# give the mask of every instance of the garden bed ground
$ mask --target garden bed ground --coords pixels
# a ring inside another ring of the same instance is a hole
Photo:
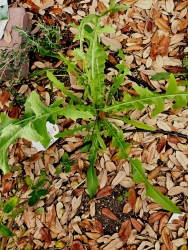
[[[44,152],[37,152],[28,141],[20,139],[9,149],[9,164],[17,167],[9,174],[2,176],[0,184],[1,198],[5,201],[14,194],[20,197],[22,203],[26,206],[24,212],[13,220],[9,220],[9,227],[15,234],[14,238],[7,239],[3,238],[1,249],[25,249],[28,242],[32,249],[67,249],[78,250],[85,249],[98,250],[135,249],[140,250],[145,249],[178,249],[183,245],[187,245],[187,237],[188,224],[187,217],[168,223],[172,213],[164,210],[150,199],[146,197],[144,184],[133,184],[129,162],[125,160],[117,160],[115,156],[116,149],[112,147],[110,139],[106,141],[107,149],[104,153],[99,152],[96,167],[99,183],[98,194],[90,201],[86,186],[86,171],[89,164],[86,152],[82,153],[80,147],[83,143],[83,133],[77,133],[74,137],[70,136],[64,140],[60,139]],[[166,88],[167,81],[149,81],[150,77],[158,72],[167,70],[175,73],[184,70],[181,59],[187,56],[188,1],[162,0],[122,0],[121,3],[130,5],[130,9],[103,19],[104,25],[111,25],[117,32],[111,35],[112,48],[108,52],[108,61],[106,65],[106,73],[109,78],[114,74],[114,66],[119,59],[117,55],[116,47],[121,46],[126,56],[126,63],[132,70],[132,76],[142,79],[155,88],[157,92],[163,92]],[[152,184],[176,203],[183,212],[188,212],[188,158],[187,139],[171,134],[140,132],[132,132],[126,133],[126,129],[135,129],[123,123],[118,125],[123,127],[127,141],[132,143],[131,156],[140,159]],[[61,53],[71,57],[72,49],[78,45],[72,41],[76,31],[68,26],[71,22],[77,23],[88,13],[102,13],[110,5],[108,0],[103,1],[89,0],[82,1],[58,0],[23,0],[9,2],[10,6],[17,7],[24,7],[28,13],[33,25],[32,33],[41,32],[35,29],[35,23],[38,18],[49,24],[59,24],[63,35]],[[35,90],[41,97],[46,105],[50,105],[52,98],[57,99],[62,98],[62,93],[56,89],[51,89],[49,82],[45,79],[38,81],[34,78],[23,80],[14,86],[14,91],[9,92],[12,88],[10,82],[4,82],[0,89],[0,112],[8,113],[11,118],[17,118],[22,116],[24,112],[23,103],[24,97],[30,95],[31,90]],[[132,119],[138,120],[154,126],[159,130],[174,131],[188,136],[188,109],[172,110],[172,101],[167,101],[165,107],[165,111],[156,117],[150,117],[153,107],[148,106],[142,111],[134,111],[130,113]],[[33,207],[27,205],[28,194],[31,192],[24,180],[28,175],[35,183],[39,176],[40,170],[45,170],[52,185],[45,184],[49,191],[48,195]],[[50,60],[34,54],[31,61],[31,72],[37,69],[58,67],[63,62]],[[60,166],[61,157],[65,151],[74,162],[70,173],[55,174],[55,168]],[[67,88],[82,96],[83,92],[72,75],[70,82],[66,76],[61,79],[66,82]],[[123,91],[129,93],[135,94],[132,89],[132,81],[126,78],[121,90],[115,98],[120,99]],[[61,131],[75,126],[76,122],[62,118],[57,123]],[[78,124],[85,121],[77,121]]]

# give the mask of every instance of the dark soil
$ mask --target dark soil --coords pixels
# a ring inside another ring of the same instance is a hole
[[[113,190],[112,194],[109,196],[100,199],[96,199],[95,202],[95,219],[100,221],[103,227],[104,233],[104,234],[113,235],[113,234],[118,232],[122,223],[128,219],[130,219],[133,214],[133,212],[127,213],[126,214],[122,213],[124,205],[125,205],[127,201],[127,197],[124,194],[129,191],[128,190],[120,185],[117,185]],[[89,195],[84,192],[82,197],[81,206],[79,207],[76,215],[81,216],[90,209],[89,201],[90,201]],[[107,217],[101,213],[102,209],[103,208],[109,208],[116,216],[119,220],[117,221],[112,220]],[[123,197],[122,201],[117,200],[119,196]]]

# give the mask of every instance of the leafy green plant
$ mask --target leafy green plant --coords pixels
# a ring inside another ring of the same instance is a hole
[[[13,27],[13,29],[17,31],[19,35],[23,37],[23,43],[18,47],[15,43],[15,49],[14,47],[11,49],[7,47],[7,48],[1,50],[0,59],[0,81],[4,75],[5,70],[8,68],[10,72],[17,75],[17,78],[21,79],[22,77],[20,74],[20,69],[24,63],[28,61],[28,57],[26,55],[31,52],[39,52],[51,51],[56,52],[60,50],[61,48],[61,40],[63,37],[62,33],[61,35],[60,27],[57,25],[48,25],[38,20],[36,23],[36,29],[38,29],[38,31],[37,35],[35,34],[30,34],[28,30],[25,31],[17,26]],[[13,78],[7,75],[7,80],[11,80]]]
[[[114,99],[114,95],[124,81],[124,78],[129,71],[124,62],[124,53],[120,50],[118,55],[121,59],[119,64],[116,66],[118,73],[112,79],[112,83],[110,87],[105,85],[105,81],[106,77],[104,71],[107,58],[105,51],[108,47],[103,47],[100,42],[100,34],[114,32],[113,28],[108,26],[102,27],[100,23],[102,17],[111,12],[117,13],[120,10],[125,10],[129,7],[122,5],[116,6],[114,0],[111,0],[110,9],[102,13],[101,16],[91,14],[85,17],[77,27],[75,24],[71,25],[79,31],[74,40],[80,40],[80,47],[75,49],[73,52],[74,59],[71,61],[60,53],[54,53],[42,50],[40,52],[44,56],[48,55],[63,60],[67,67],[67,71],[74,73],[77,78],[78,83],[84,87],[84,92],[83,99],[79,99],[69,90],[48,70],[47,75],[56,88],[60,89],[70,100],[68,106],[64,107],[59,107],[64,100],[58,100],[49,107],[44,106],[35,92],[32,92],[25,104],[25,114],[23,118],[14,120],[1,113],[0,134],[1,139],[0,146],[0,167],[4,173],[10,171],[7,158],[7,150],[10,144],[14,143],[17,138],[23,137],[29,140],[35,141],[39,141],[46,147],[49,145],[50,139],[46,129],[46,120],[55,123],[58,115],[70,118],[75,121],[79,118],[83,118],[87,121],[87,125],[75,126],[73,130],[65,130],[56,136],[63,138],[67,135],[73,135],[77,131],[89,131],[89,135],[85,139],[89,153],[88,157],[90,164],[87,171],[87,185],[89,194],[92,199],[98,186],[98,181],[95,166],[98,154],[98,150],[102,151],[106,150],[105,137],[111,137],[112,141],[112,146],[117,148],[117,155],[119,159],[126,159],[130,161],[132,172],[134,182],[141,182],[145,184],[146,190],[146,195],[162,205],[164,209],[174,212],[181,213],[174,203],[153,187],[147,179],[141,163],[138,159],[132,159],[129,157],[130,147],[130,143],[126,142],[122,128],[115,123],[110,118],[123,121],[136,127],[152,131],[156,129],[141,122],[130,119],[130,115],[119,116],[118,113],[137,109],[142,110],[145,104],[156,106],[151,115],[152,117],[157,115],[164,110],[165,100],[174,99],[173,109],[177,109],[187,106],[188,98],[188,93],[178,89],[177,82],[172,74],[170,78],[166,93],[162,94],[152,92],[146,88],[140,87],[136,84],[132,86],[139,96],[133,97],[125,92],[122,102]],[[82,61],[83,67],[82,72],[76,65],[78,60]]]
[[[71,167],[74,163],[74,162],[73,160],[69,160],[69,156],[65,151],[62,157],[62,161],[60,161],[61,166],[62,164],[63,170],[61,168],[56,168],[55,174],[59,174],[63,172],[64,171],[66,173],[70,172],[71,171]]]
[[[47,182],[49,182],[47,178],[46,177],[46,172],[43,170],[41,170],[39,179],[38,179],[36,184],[35,185],[31,179],[32,178],[27,177],[26,176],[25,181],[32,191],[29,195],[30,197],[28,203],[29,206],[33,206],[38,202],[39,202],[41,197],[44,196],[46,196],[48,193],[48,189],[45,189],[41,187]]]
[[[185,72],[177,73],[172,74],[175,76],[173,77],[181,77],[181,76],[187,80],[183,81],[182,81],[178,83],[178,85],[183,86],[184,86],[188,84],[188,59],[184,58],[183,59],[182,63],[185,68]],[[158,73],[151,77],[150,79],[156,81],[169,79],[171,74],[170,72],[162,72]]]
[[[18,197],[14,196],[15,197],[12,197],[4,204],[1,198],[0,201],[0,235],[6,237],[10,237],[14,235],[12,232],[5,223],[6,219],[9,219],[14,218],[19,215],[19,214],[23,212],[24,208],[23,207],[17,208],[16,208],[20,201]]]
[[[38,20],[36,23],[36,28],[38,28],[39,35],[31,34],[30,35],[28,30],[24,31],[24,30],[16,26],[14,28],[18,33],[18,34],[24,38],[25,45],[28,51],[31,52],[31,51],[36,52],[42,53],[44,51],[51,51],[56,52],[60,50],[61,48],[61,38],[62,40],[63,36],[61,33],[60,27],[57,25],[48,25]]]

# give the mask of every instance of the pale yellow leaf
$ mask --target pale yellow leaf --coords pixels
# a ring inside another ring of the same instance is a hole
[[[141,0],[137,1],[134,5],[139,8],[144,9],[150,9],[152,5],[152,0]]]
[[[101,37],[101,40],[104,45],[109,46],[110,46],[110,50],[115,51],[115,52],[119,50],[117,49],[121,49],[122,47],[121,43],[117,40],[106,37]]]
[[[5,29],[4,32],[4,38],[5,42],[9,44],[10,42],[11,44],[12,39],[11,35],[9,31]]]

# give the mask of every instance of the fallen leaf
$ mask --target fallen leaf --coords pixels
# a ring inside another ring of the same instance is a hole
[[[176,157],[178,161],[181,165],[181,167],[182,165],[184,169],[187,170],[188,160],[187,156],[182,152],[180,151],[176,151]]]
[[[139,8],[142,9],[150,9],[152,5],[152,0],[141,0],[137,1],[134,5]]]
[[[47,229],[43,227],[42,228],[41,227],[39,231],[42,237],[41,237],[49,246],[51,243],[51,237]]]
[[[110,38],[103,36],[105,37],[101,37],[101,40],[104,45],[109,46],[110,46],[110,50],[115,51],[113,52],[117,52],[119,48],[120,50],[122,47],[121,43],[117,40]]]
[[[170,28],[164,19],[159,17],[156,17],[154,20],[157,27],[165,32],[167,32],[171,29]]]
[[[51,206],[46,208],[47,209],[46,218],[46,224],[45,224],[48,228],[52,228],[51,227],[54,223],[56,216],[56,211],[53,204]]]
[[[148,180],[150,180],[154,179],[159,175],[161,168],[159,165],[158,167],[154,168],[148,175]]]
[[[104,231],[102,225],[100,221],[96,220],[94,223],[94,226],[100,234],[104,234]]]
[[[161,211],[157,212],[155,212],[150,215],[149,218],[149,223],[151,224],[160,219],[164,216],[165,213]]]
[[[4,38],[5,42],[9,44],[10,42],[11,44],[12,38],[10,32],[6,29],[4,31]]]
[[[161,152],[166,145],[166,140],[164,136],[162,136],[159,141],[157,147],[157,152],[160,153],[161,153]]]
[[[132,225],[137,231],[138,232],[140,233],[141,232],[143,227],[135,218],[131,218],[131,221]]]
[[[32,156],[28,159],[27,160],[28,164],[29,163],[35,162],[40,159],[42,155],[42,151],[41,151],[37,153]]]
[[[159,229],[158,230],[160,234],[162,233],[162,229],[165,227],[169,220],[169,216],[168,215],[164,215],[160,220],[159,225]]]
[[[99,200],[100,199],[104,197],[108,196],[112,194],[112,187],[110,186],[106,186],[100,190],[99,191],[96,196]]]
[[[121,240],[125,245],[127,242],[127,241],[129,238],[131,234],[132,227],[131,226],[131,221],[129,220],[126,221],[121,224],[121,226],[120,230],[118,234]]]
[[[135,208],[136,200],[136,193],[134,188],[130,188],[128,192],[129,193],[128,200],[128,201],[132,208],[133,210]]]
[[[162,237],[165,244],[168,249],[171,250],[172,248],[172,243],[170,237],[170,230],[166,227],[164,227],[162,231]]]
[[[178,11],[183,9],[187,4],[188,6],[188,0],[183,2],[182,2],[176,6],[176,10]]]
[[[26,211],[24,211],[23,216],[24,221],[28,229],[33,228],[35,228],[36,224],[36,215],[35,213],[28,210]]]
[[[102,214],[109,218],[110,219],[116,221],[118,221],[118,219],[114,213],[108,208],[102,208]]]
[[[11,107],[8,114],[10,118],[15,119],[17,119],[19,115],[19,109],[17,105],[13,105],[15,106]]]
[[[4,194],[8,192],[14,188],[13,181],[9,180],[11,181],[3,181],[2,184],[2,194]]]
[[[101,235],[102,234],[98,233],[87,232],[85,233],[90,239],[95,240],[97,240]]]
[[[177,27],[177,30],[180,31],[186,28],[187,28],[188,24],[188,19],[186,19],[180,23],[179,24]]]
[[[9,92],[5,91],[3,91],[1,96],[0,97],[1,104],[4,106],[7,102],[8,101],[10,96]]]
[[[83,250],[83,246],[81,242],[77,240],[75,242],[74,240],[70,247],[70,250]]]

